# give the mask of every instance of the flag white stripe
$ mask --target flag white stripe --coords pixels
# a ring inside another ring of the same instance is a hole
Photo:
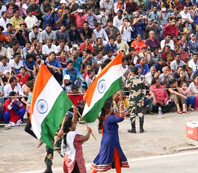
[[[112,83],[122,76],[124,73],[124,69],[122,68],[122,64],[118,64],[120,65],[115,65],[109,68],[109,70],[99,79],[96,87],[94,91],[92,92],[94,92],[90,106],[90,107],[86,104],[83,112],[83,116],[87,114],[88,111],[89,113],[89,110],[93,107],[95,103],[99,101],[104,95],[109,88],[111,87]],[[98,89],[99,84],[101,80],[104,80],[105,85],[105,89],[103,93],[101,94]]]
[[[31,121],[33,130],[38,139],[42,138],[41,137],[41,125],[43,121],[51,110],[56,100],[62,91],[62,89],[60,85],[59,85],[54,77],[55,76],[51,76],[51,77],[36,100],[34,106],[33,110],[34,110],[32,114]],[[42,106],[43,104],[44,108],[42,110]],[[47,102],[47,107],[44,106],[46,106],[45,102],[46,104]],[[45,98],[48,98],[46,101]]]

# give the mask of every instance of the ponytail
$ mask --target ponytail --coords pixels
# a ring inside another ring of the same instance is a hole
[[[63,141],[65,145],[67,145],[67,141],[66,140],[67,134],[70,130],[69,129],[72,125],[72,121],[73,120],[69,119],[64,123],[64,130]]]

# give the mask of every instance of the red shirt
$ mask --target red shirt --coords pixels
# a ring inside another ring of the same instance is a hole
[[[26,73],[27,74],[23,77],[19,74],[15,76],[19,79],[19,82],[21,86],[26,83],[27,79],[28,76],[29,78],[30,74]]]
[[[178,37],[178,27],[176,26],[171,25],[168,23],[167,23],[164,28],[164,33],[163,31],[162,37],[165,37],[167,33],[168,34],[171,36],[171,37],[175,35]]]
[[[71,92],[67,94],[69,95],[68,96],[72,102],[75,106],[79,105],[79,101],[80,103],[83,99],[83,95],[82,94],[72,95],[74,93]]]
[[[151,85],[150,88],[150,90],[154,93],[156,100],[157,103],[162,102],[166,102],[170,99],[169,98],[168,94],[164,86],[160,85],[157,89],[155,85]]]
[[[85,43],[81,43],[80,46],[80,51],[83,52],[86,48]],[[91,42],[88,46],[88,48],[92,53],[93,49]]]

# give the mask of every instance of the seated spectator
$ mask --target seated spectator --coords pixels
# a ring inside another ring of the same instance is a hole
[[[184,67],[183,66],[187,64],[185,62],[181,60],[181,54],[179,53],[177,53],[175,57],[175,60],[172,61],[170,65],[170,67],[173,73],[174,72],[178,70],[176,69],[180,66]]]
[[[9,19],[6,11],[3,11],[2,13],[2,17],[0,19],[1,26],[4,28],[4,32],[8,31],[7,30],[7,27],[5,26],[9,23]]]
[[[20,18],[20,13],[19,9],[16,9],[13,11],[14,15],[11,19],[10,17],[10,23],[11,23],[14,30],[20,29],[20,27],[21,29],[20,24],[24,22],[23,18],[21,16]]]
[[[48,24],[52,26],[53,29],[54,27],[55,22],[54,19],[54,15],[55,13],[53,9],[52,11],[52,8],[48,6],[46,8],[46,13],[43,17],[43,21],[44,25],[43,23],[43,29],[45,29]]]
[[[63,51],[61,51],[60,56],[58,56],[56,57],[59,62],[61,65],[62,69],[65,68],[66,68],[68,60],[67,55],[66,57],[66,53],[63,49]]]
[[[27,29],[27,24],[24,22],[20,24],[21,28],[15,32],[16,37],[19,42],[21,47],[24,47],[26,42],[28,42],[29,36],[29,31]]]
[[[198,75],[194,75],[193,79],[193,83],[192,81],[189,86],[190,90],[190,91],[192,94],[193,95],[196,97],[195,102],[194,108],[197,110],[198,110]]]
[[[13,58],[9,63],[12,69],[12,73],[15,75],[19,74],[20,72],[20,68],[23,67],[23,60],[22,62],[20,53],[15,53],[13,56]]]
[[[60,41],[64,39],[65,41],[66,39],[67,44],[70,44],[70,40],[68,32],[65,30],[67,29],[65,24],[62,24],[60,27],[60,29],[56,31],[56,38],[59,44],[60,42]]]
[[[188,62],[188,68],[189,66],[192,70],[194,72],[198,70],[198,55],[194,53],[191,60]]]
[[[87,8],[86,10],[86,14],[85,15],[89,24],[89,27],[93,29],[95,28],[94,23],[95,20],[97,20],[97,16],[93,13],[92,8]]]
[[[143,41],[140,34],[137,34],[136,40],[132,42],[131,47],[134,47],[135,50],[138,54],[140,52],[144,45],[145,47],[146,45],[144,41]]]
[[[27,73],[25,67],[20,67],[19,71],[20,73],[16,75],[17,80],[18,78],[19,83],[21,86],[21,87],[27,82],[27,78],[31,75]]]
[[[149,21],[146,27],[147,36],[148,35],[150,34],[147,34],[151,31],[155,32],[155,37],[158,39],[160,39],[160,32],[162,29],[160,25],[160,23],[154,21],[154,19],[150,19],[147,21]]]
[[[11,71],[9,70],[5,70],[7,71],[4,71],[2,78],[2,80],[4,84],[4,85],[8,84],[10,79],[12,76]]]
[[[166,34],[165,39],[161,41],[160,46],[161,44],[161,50],[164,51],[166,46],[169,46],[172,51],[176,50],[175,49],[175,46],[173,40],[171,40],[171,36],[168,34]]]
[[[113,25],[113,23],[111,19],[110,18],[107,22],[108,25],[107,26],[105,29],[106,32],[109,38],[112,37],[116,38],[120,33],[119,28],[118,30],[119,26],[117,25]],[[121,24],[121,26],[123,22],[122,20]]]
[[[5,101],[3,107],[3,114],[2,116],[5,123],[6,124],[4,128],[7,129],[11,128],[12,127],[20,125],[23,121],[23,117],[25,113],[25,108],[24,108],[22,103],[16,98],[17,94],[15,91],[11,91],[9,94],[10,98]]]
[[[45,30],[42,31],[42,39],[44,44],[45,42],[46,44],[47,40],[52,40],[55,45],[56,41],[56,36],[54,31],[52,31],[52,28],[50,24],[47,24]]]
[[[169,24],[168,22],[164,27],[164,30],[162,36],[163,37],[165,37],[167,34],[171,36],[169,37],[177,36],[178,38],[178,27],[176,26],[176,22],[175,18],[171,18],[173,19],[169,20]]]
[[[78,56],[78,51],[76,50],[75,49],[72,53],[71,58],[69,58],[69,62],[70,60],[73,61],[74,65],[74,66],[82,75],[83,69],[82,58]]]
[[[100,38],[97,38],[95,44],[94,43],[93,55],[95,56],[98,51],[99,50],[103,52],[105,51],[105,46],[104,46],[102,38],[98,37]]]
[[[87,75],[85,78],[85,81],[87,85],[87,87],[89,87],[93,81],[93,79],[95,75],[95,71],[93,70],[88,70]]]
[[[66,53],[67,58],[69,58],[71,56],[70,53],[69,47],[65,41],[65,39],[61,39],[63,40],[60,40],[60,42],[58,46],[56,47],[57,49],[58,54],[59,54],[63,51],[67,52]]]
[[[8,35],[3,34],[3,30],[5,29],[1,26],[0,27],[0,41],[4,43],[5,41],[5,43],[9,43],[10,41],[8,37],[6,36]]]
[[[155,66],[151,66],[150,68],[150,72],[148,72],[145,76],[145,85],[149,88],[151,84],[153,79],[156,78],[158,78],[160,74],[159,70],[157,73],[156,70]]]
[[[182,82],[180,86],[180,88],[178,88],[178,92],[183,95],[187,97],[186,102],[187,107],[188,105],[188,110],[194,111],[195,97],[196,96],[193,96],[191,92],[189,87],[188,87],[186,82]]]
[[[169,101],[169,97],[167,92],[164,86],[160,85],[160,83],[159,79],[153,79],[152,84],[151,83],[150,89],[154,94],[156,101],[156,105],[153,105],[153,111],[156,112],[158,111],[161,106],[161,108],[163,113],[165,113],[170,112],[173,107],[174,107],[174,103],[173,103]]]
[[[121,36],[119,33],[116,38],[115,44],[117,45],[117,49],[120,50],[124,50],[127,55],[129,52],[129,46],[126,41],[123,41]]]
[[[170,46],[166,45],[168,46],[165,46],[164,51],[162,54],[162,57],[166,58],[167,62],[166,62],[168,66],[169,67],[170,67],[170,63],[174,60],[175,56],[173,52],[171,50]]]
[[[189,42],[189,44],[190,52],[193,53],[198,52],[198,40],[196,39],[196,35],[195,34],[191,34],[191,38]]]
[[[136,65],[136,66],[139,70],[139,74],[144,75],[145,75],[149,72],[149,68],[148,63],[147,65],[144,57],[141,57],[139,60],[139,64]]]
[[[90,39],[88,38],[90,37],[84,37],[84,42],[80,44],[80,51],[82,52],[86,49],[90,50],[92,53],[93,49],[93,46],[91,45],[93,45]]]
[[[114,43],[115,41],[114,37],[110,37],[109,44],[108,42],[105,46],[105,51],[106,51],[110,50],[114,56],[115,55],[117,54],[117,45]]]
[[[5,56],[3,57],[2,58],[0,64],[0,75],[3,75],[4,71],[8,71],[7,70],[11,72],[11,67],[9,63],[8,64],[8,60]]]
[[[29,34],[29,41],[32,42],[34,41],[31,39],[36,38],[39,43],[42,43],[42,34],[39,30],[39,28],[36,24],[34,27],[33,25],[33,29]]]
[[[58,82],[61,82],[62,81],[62,77],[61,74],[62,76],[61,66],[60,62],[56,59],[55,54],[55,52],[51,52],[46,60],[47,67],[50,68],[52,73]]]
[[[155,32],[154,31],[150,31],[149,33],[149,37],[150,38],[146,39],[146,44],[148,48],[149,46],[152,52],[155,48],[160,48],[160,43],[158,39],[156,38],[155,37]]]
[[[23,58],[23,55],[22,50],[20,46],[20,44],[18,40],[14,40],[12,44],[12,48],[9,47],[7,50],[7,56],[6,56],[9,60],[13,59],[14,52],[15,53],[20,53],[22,58]]]
[[[26,12],[27,12],[27,17],[25,19],[25,23],[27,24],[27,28],[30,32],[31,30],[32,32],[33,26],[38,25],[39,27],[40,23],[40,22],[35,15],[34,16],[32,12],[33,12],[29,7]]]
[[[159,70],[161,74],[162,72],[163,67],[167,66],[166,65],[166,61],[167,62],[166,58],[160,57],[159,62],[155,64],[156,69],[157,73]]]
[[[180,52],[181,60],[184,61],[186,64],[188,62],[189,58],[189,53],[185,51],[184,50],[182,46],[179,46],[178,51],[179,54]]]
[[[68,32],[71,44],[77,43],[81,42],[81,39],[79,31],[77,29],[75,24],[71,24],[70,27],[70,31]]]
[[[4,46],[3,48],[3,44],[0,40],[0,56],[6,56],[7,52],[7,50]]]
[[[104,59],[103,54],[101,50],[98,50],[96,56],[95,55],[93,62],[94,60],[94,67],[97,68],[98,68],[102,65],[105,60],[105,57]]]
[[[43,45],[42,50],[42,52],[44,59],[48,57],[51,52],[55,52],[56,55],[58,52],[56,45],[52,44],[52,42],[49,38],[47,41],[46,39],[46,43],[47,44]]]
[[[106,55],[102,57],[106,60],[107,59],[113,60],[115,57],[111,50],[109,50],[105,51]],[[124,54],[125,53],[121,54],[124,55]],[[117,54],[116,52],[115,54]]]
[[[34,60],[34,55],[28,54],[26,58],[27,59],[23,61],[23,65],[29,74],[30,73],[32,75],[36,75],[36,64]]]
[[[28,55],[30,51],[31,53],[29,54],[33,53],[33,50],[30,49],[34,47],[32,46],[31,48],[31,43],[30,42],[26,42],[25,45],[25,46],[22,50],[24,59],[26,59],[27,53]]]
[[[49,3],[49,0],[44,0],[42,4],[40,6],[40,10],[43,17],[45,17],[43,16],[47,14],[47,12],[46,8],[48,7],[52,7],[52,4]]]
[[[77,68],[74,67],[74,65],[73,61],[69,60],[67,63],[67,67],[63,70],[63,79],[64,77],[67,73],[70,77],[71,82],[73,83],[78,79],[84,80],[83,79],[83,77],[80,73]]]
[[[179,87],[181,83],[185,81],[186,81],[186,74],[184,68],[183,70],[183,66],[180,66],[176,69],[178,70],[173,73],[175,81],[176,79],[176,82],[177,80]]]
[[[168,67],[169,66],[165,66],[164,68],[163,66],[162,72],[164,73],[160,74],[159,79],[160,83],[166,88],[170,85],[170,80],[173,78],[171,74],[170,75],[170,71]]]
[[[176,106],[177,110],[178,115],[179,114],[182,114],[182,112],[188,114],[187,113],[189,112],[187,112],[187,108],[186,101],[187,97],[182,94],[179,93],[177,89],[178,88],[178,84],[176,80],[174,79],[173,78],[170,82],[170,86],[168,90],[169,91],[171,96],[170,97],[171,102],[174,102]],[[180,102],[182,105],[183,112],[182,110],[181,112],[180,106]]]
[[[67,74],[66,74],[63,79],[62,87],[63,89],[66,93],[67,95],[70,91],[71,93],[72,82],[70,80],[70,76]]]
[[[87,21],[85,21],[84,23],[83,21],[83,26],[81,30],[80,31],[80,36],[82,41],[84,41],[84,37],[86,36],[90,38],[90,39],[93,38],[96,42],[96,37],[92,29],[88,27],[90,26],[89,25]]]
[[[186,72],[186,81],[188,85],[188,87],[190,83],[193,82],[193,78],[195,74],[190,67],[187,67],[186,70],[185,74]]]
[[[100,23],[96,23],[95,26],[95,27],[94,31],[93,31],[96,38],[102,38],[103,42],[104,46],[105,45],[109,42],[109,39],[105,30],[102,28]]]
[[[4,90],[4,96],[8,96],[9,95],[11,91],[15,91],[16,94],[22,96],[24,96],[24,94],[21,87],[19,83],[17,83],[17,81],[16,77],[10,77],[9,82],[9,83],[5,85]]]

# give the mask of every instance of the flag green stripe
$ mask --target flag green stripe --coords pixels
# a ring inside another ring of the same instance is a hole
[[[58,129],[59,128],[62,121],[66,112],[68,111],[73,104],[69,98],[63,90],[57,98],[52,108],[49,113],[43,121],[41,125],[41,136],[40,140],[45,143],[47,144],[47,146],[53,149],[53,137],[55,133]]]
[[[103,106],[105,101],[116,92],[120,90],[122,87],[122,77],[119,78],[113,82],[109,89],[106,92],[102,98],[94,104],[94,106],[90,109],[88,113],[84,115],[82,119],[86,121],[87,123],[94,122],[97,118]]]

